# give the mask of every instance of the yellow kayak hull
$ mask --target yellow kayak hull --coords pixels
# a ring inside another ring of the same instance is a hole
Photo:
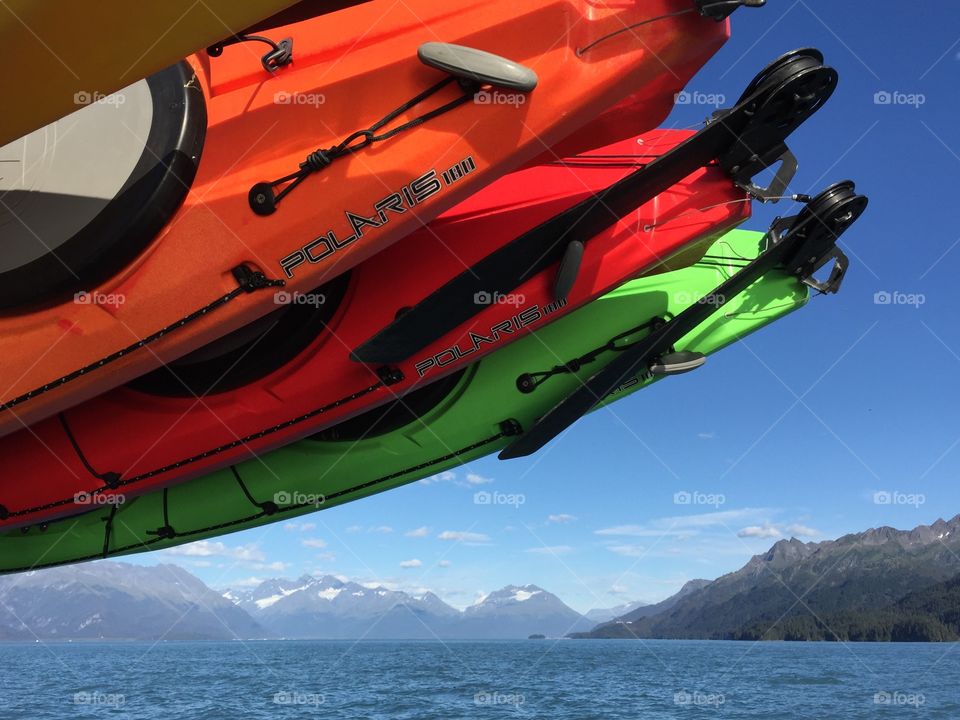
[[[234,33],[238,33],[261,20],[294,4],[294,0],[150,0],[138,2],[127,0],[98,0],[89,3],[76,0],[0,0],[0,97],[5,98],[4,111],[0,115],[0,147],[62,117],[102,95],[110,94]]]

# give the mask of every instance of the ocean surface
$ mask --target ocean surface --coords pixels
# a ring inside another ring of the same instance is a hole
[[[735,719],[960,718],[960,646],[956,644],[829,644],[674,641],[572,641],[533,640],[493,642],[360,642],[104,643],[0,644],[0,718],[152,718],[250,720],[305,717],[441,719],[511,717],[548,718],[552,720],[714,718]]]

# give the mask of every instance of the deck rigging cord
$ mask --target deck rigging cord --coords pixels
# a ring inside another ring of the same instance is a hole
[[[313,173],[323,170],[338,159],[355,153],[371,145],[390,139],[403,132],[419,126],[464,104],[474,98],[481,84],[452,76],[444,79],[395,109],[366,129],[356,131],[339,143],[328,148],[320,148],[309,154],[296,171],[272,181],[257,183],[250,189],[248,197],[251,208],[258,215],[269,215],[276,211],[278,203]],[[458,83],[464,91],[459,97],[383,133],[377,133],[399,116],[415,107],[454,82]],[[278,193],[275,188],[285,184]]]

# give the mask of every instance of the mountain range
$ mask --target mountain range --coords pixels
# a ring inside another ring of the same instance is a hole
[[[418,596],[378,586],[373,588],[327,575],[319,577],[306,575],[296,580],[269,580],[246,592],[231,590],[224,595],[277,637],[345,639],[361,638],[400,639],[470,638],[474,639],[525,638],[532,634],[541,634],[552,637],[590,628],[594,623],[570,608],[554,595],[534,585],[508,586],[487,595],[478,602],[460,611],[447,604],[431,591]]]
[[[950,582],[960,575],[960,514],[949,521],[941,520],[909,530],[881,527],[822,542],[803,542],[794,538],[779,541],[765,553],[753,557],[743,568],[710,582],[697,581],[658,606],[641,607],[577,637],[601,638],[804,639],[950,639],[950,612],[942,618],[921,612],[925,602],[935,597],[938,604],[953,596]],[[901,637],[894,638],[896,623],[901,623]],[[907,597],[919,593],[920,597],[910,602]]]
[[[781,540],[736,571],[713,580],[690,580],[676,594],[656,604],[634,603],[580,614],[537,585],[508,585],[460,611],[431,592],[414,594],[326,575],[267,580],[252,588],[215,591],[180,566],[166,564],[150,567],[105,561],[0,577],[0,640],[216,640],[266,638],[379,639],[508,639],[534,636],[592,638],[653,638],[833,640],[955,640],[960,638],[960,516],[907,530],[881,527],[822,542]]]
[[[573,610],[554,595],[535,585],[508,586],[489,594],[461,612],[430,592],[414,595],[381,587],[371,587],[329,576],[268,580],[251,589],[216,592],[180,566],[165,564],[149,567],[109,561],[91,563],[0,577],[0,640],[218,640],[275,638],[368,639],[522,639],[534,634],[556,637],[592,628],[596,623]],[[604,616],[614,616],[616,609],[597,611]]]
[[[62,567],[0,577],[0,640],[108,639],[153,640],[224,640],[267,636],[268,632],[244,611],[179,566],[167,564],[150,567],[102,561],[96,563]]]

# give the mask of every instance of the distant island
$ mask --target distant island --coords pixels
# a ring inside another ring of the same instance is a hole
[[[529,641],[530,640],[541,640],[546,638],[546,636],[542,634],[532,634],[528,636]]]

